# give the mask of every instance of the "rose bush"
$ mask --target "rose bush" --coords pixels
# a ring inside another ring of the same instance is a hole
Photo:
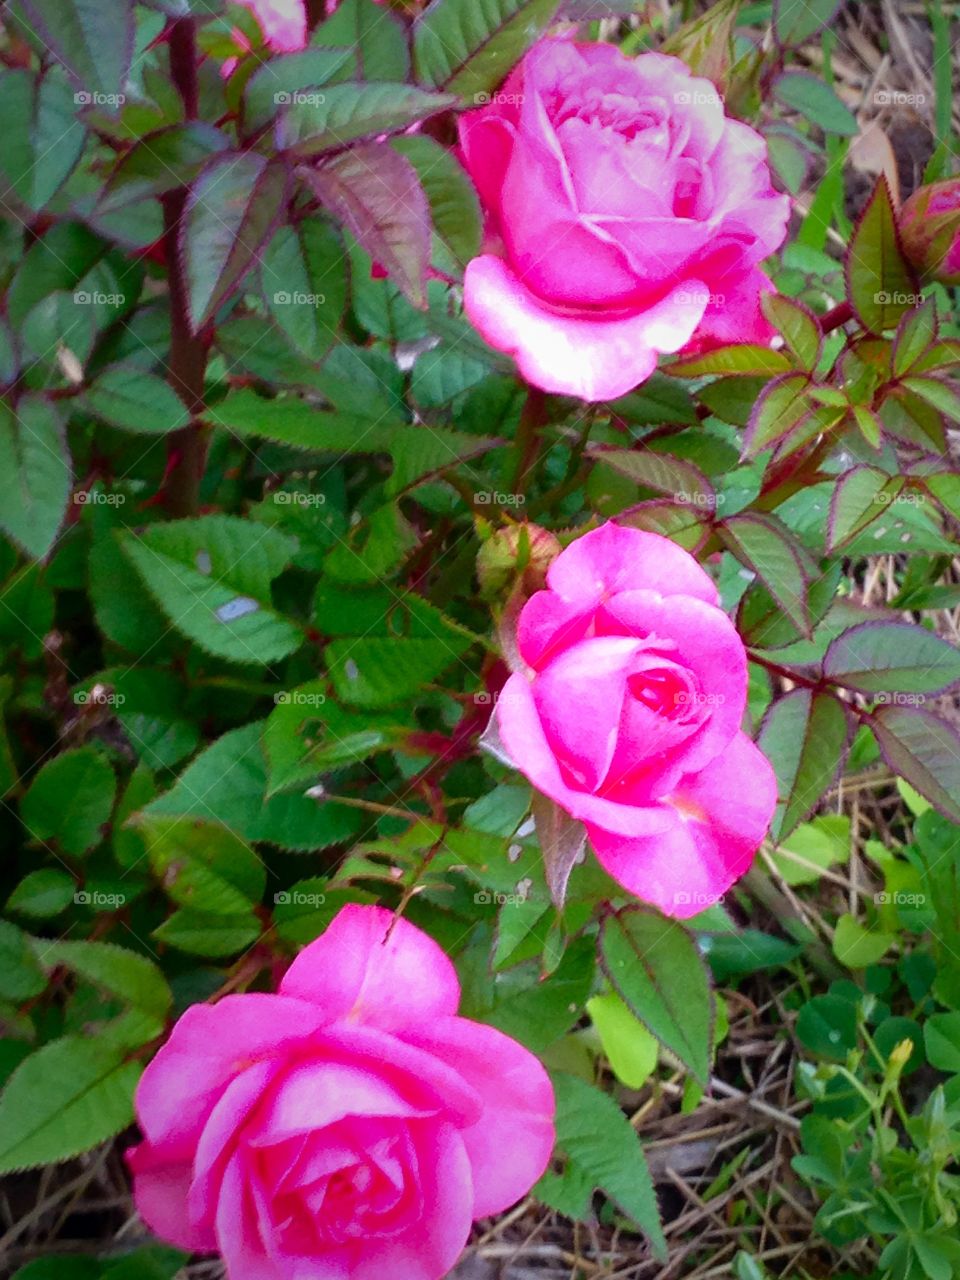
[[[691,555],[660,535],[608,523],[571,543],[549,566],[546,589],[532,596],[520,614],[517,641],[527,672],[513,673],[502,690],[495,713],[506,754],[536,787],[584,825],[603,866],[631,892],[678,918],[690,917],[714,901],[746,871],[770,823],[776,801],[776,781],[768,761],[741,729],[748,687],[745,649],[730,619],[719,609],[716,586]]]
[[[631,59],[610,45],[551,39],[534,46],[488,105],[461,117],[460,136],[463,158],[489,216],[488,250],[467,265],[464,302],[469,318],[492,346],[515,356],[525,379],[546,390],[596,400],[615,398],[650,377],[659,353],[674,352],[688,344],[769,340],[773,333],[760,313],[759,295],[772,286],[758,266],[784,239],[790,201],[771,187],[764,139],[750,127],[726,116],[717,89],[674,58],[650,52]]]
[[[427,935],[383,908],[351,905],[294,961],[275,994],[242,994],[188,1009],[144,1074],[135,1099],[144,1141],[129,1154],[139,1212],[156,1234],[189,1250],[221,1250],[232,1280],[299,1280],[315,1276],[376,1280],[391,1274],[409,1280],[436,1280],[452,1267],[466,1242],[473,1219],[500,1211],[525,1194],[545,1169],[553,1144],[553,1094],[545,1071],[533,1055],[498,1030],[455,1016],[461,991],[451,961]]]

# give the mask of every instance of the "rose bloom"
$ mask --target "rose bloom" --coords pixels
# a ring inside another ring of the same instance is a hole
[[[547,39],[533,48],[487,105],[460,118],[462,158],[477,187],[488,217],[490,250],[467,264],[464,305],[469,319],[492,346],[516,357],[522,375],[536,387],[593,401],[616,398],[651,376],[660,353],[731,342],[768,342],[774,333],[760,313],[759,294],[773,286],[757,265],[784,240],[790,201],[772,189],[763,137],[725,114],[714,84],[694,76],[679,59],[651,52],[630,59],[609,44]]]
[[[129,1153],[138,1211],[155,1234],[189,1251],[220,1251],[232,1280],[437,1280],[453,1267],[468,1238],[473,1219],[499,1212],[523,1196],[545,1169],[554,1143],[552,1087],[535,1056],[498,1030],[456,1016],[460,988],[450,959],[424,932],[380,907],[346,906],[321,937],[303,950],[285,975],[278,994],[239,994],[187,1009],[143,1075],[135,1103],[144,1141]]]
[[[717,588],[692,556],[662,536],[609,523],[571,543],[549,566],[546,589],[531,596],[520,614],[517,641],[527,671],[510,676],[495,707],[501,747],[534,786],[583,824],[601,864],[630,892],[676,917],[692,916],[716,900],[747,870],[772,818],[777,796],[771,764],[741,729],[747,689],[746,651],[732,623],[718,605]]]

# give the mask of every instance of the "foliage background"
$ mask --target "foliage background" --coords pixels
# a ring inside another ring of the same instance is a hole
[[[0,926],[0,1173],[0,1265],[28,1280],[171,1277],[186,1260],[142,1239],[120,1159],[136,1078],[177,1012],[224,992],[265,987],[346,901],[386,901],[432,933],[458,961],[468,1014],[503,1027],[558,1071],[559,1161],[528,1204],[479,1230],[463,1275],[701,1276],[783,1274],[951,1277],[960,1273],[956,1230],[960,1031],[960,756],[956,724],[959,478],[953,467],[958,341],[954,290],[918,282],[898,251],[894,209],[916,185],[954,172],[953,14],[947,5],[647,5],[548,0],[435,0],[428,10],[345,0],[303,53],[270,57],[248,12],[210,4],[19,0],[1,7],[0,460],[2,899]],[[529,392],[461,319],[457,280],[481,241],[478,201],[450,151],[456,112],[484,100],[533,38],[563,17],[632,51],[667,46],[723,87],[728,111],[760,125],[796,217],[774,271],[782,351],[739,349],[672,364],[617,404],[588,406]],[[526,785],[476,748],[506,670],[499,643],[536,570],[527,521],[567,536],[587,520],[612,516],[672,536],[711,566],[752,653],[751,718],[782,784],[773,836],[743,886],[685,928],[628,905],[591,860],[575,870],[563,909],[550,902]]]

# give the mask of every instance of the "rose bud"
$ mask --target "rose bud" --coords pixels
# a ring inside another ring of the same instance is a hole
[[[539,590],[545,585],[547,571],[551,562],[561,552],[561,545],[554,534],[536,525],[525,524],[497,530],[482,546],[477,558],[477,571],[482,594],[487,600],[502,594],[518,577],[526,595]]]
[[[919,188],[904,204],[900,212],[899,227],[903,251],[908,260],[925,280],[936,280],[946,284],[960,283],[960,179],[950,179]]]

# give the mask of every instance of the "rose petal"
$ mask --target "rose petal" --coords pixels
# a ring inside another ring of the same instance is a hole
[[[548,586],[565,600],[596,604],[603,598],[633,589],[655,591],[666,597],[691,596],[715,605],[719,598],[713,581],[692,556],[669,539],[657,534],[618,525],[611,521],[573,541],[551,564],[547,576]]]
[[[147,1140],[168,1159],[191,1156],[202,1128],[227,1084],[258,1059],[282,1059],[294,1043],[307,1038],[324,1024],[321,1012],[311,1005],[270,994],[227,995],[215,1005],[191,1005],[175,1025],[170,1036],[146,1068],[137,1087],[135,1102],[139,1124]]]
[[[484,254],[467,264],[464,301],[469,319],[493,347],[514,356],[526,381],[547,391],[576,396],[589,401],[616,399],[647,379],[655,370],[659,353],[676,351],[689,340],[705,310],[708,292],[704,285],[690,281],[645,311],[612,320],[566,314],[549,308],[532,294],[503,260]]]
[[[746,872],[769,827],[776,803],[776,781],[768,761],[749,738],[740,733],[728,749],[699,773],[686,777],[664,808],[672,811],[671,827],[655,837],[624,840],[622,835],[588,824],[588,835],[600,862],[619,883],[642,900],[655,904],[666,914],[679,918],[691,917],[718,901],[729,887]]]
[[[669,828],[673,821],[671,814],[660,805],[625,805],[568,786],[563,779],[556,758],[547,741],[528,680],[516,673],[507,682],[498,700],[495,713],[504,744],[512,762],[538,789],[554,800],[572,816],[588,823],[601,824],[610,831],[627,836],[651,835]]]
[[[562,653],[546,666],[533,684],[533,694],[541,724],[551,748],[577,786],[588,791],[595,791],[606,775],[616,748],[630,664],[638,649],[636,642],[625,637],[616,636],[583,641]]]
[[[722,280],[718,286],[721,291],[714,294],[691,341],[685,349],[685,353],[694,353],[733,343],[755,343],[768,345],[777,334],[762,312],[760,306],[761,293],[775,291],[772,282],[760,269],[752,269],[743,279]]]
[[[127,1163],[134,1177],[133,1188],[134,1201],[140,1217],[152,1233],[180,1248],[190,1251],[209,1251],[216,1248],[216,1239],[211,1227],[198,1225],[191,1221],[186,1210],[188,1193],[193,1174],[191,1161],[169,1162],[145,1141],[126,1153]]]
[[[547,1167],[554,1143],[554,1097],[549,1078],[538,1059],[517,1042],[493,1028],[461,1018],[439,1020],[410,1030],[407,1038],[456,1069],[483,1100],[484,1110],[475,1125],[460,1131],[473,1172],[474,1199],[473,1216],[478,1219],[504,1210],[525,1195]]]
[[[702,727],[691,741],[679,749],[674,761],[684,773],[701,769],[729,743],[739,731],[746,704],[747,666],[744,645],[730,619],[719,609],[693,597],[675,596],[665,598],[653,590],[620,592],[601,605],[596,615],[597,634],[663,638],[671,659],[692,672],[696,680],[695,695],[704,713]]]
[[[330,1021],[341,1019],[372,1024],[388,1031],[416,1020],[455,1014],[461,991],[454,967],[440,947],[424,932],[383,908],[350,904],[342,909],[324,933],[298,955],[280,983],[281,993],[311,1002]]]

